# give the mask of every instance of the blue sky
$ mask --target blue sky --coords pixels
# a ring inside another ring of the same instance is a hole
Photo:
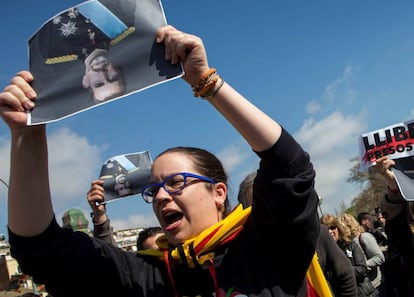
[[[347,207],[360,190],[346,181],[352,164],[349,159],[358,156],[358,138],[361,134],[413,118],[414,72],[414,1],[361,0],[333,1],[324,0],[306,1],[269,0],[257,1],[211,0],[208,4],[197,1],[178,1],[164,0],[163,5],[168,23],[182,30],[202,37],[208,52],[209,62],[231,85],[287,128],[311,155],[317,173],[316,188],[323,200],[322,207],[323,212],[335,213],[344,203]],[[190,87],[180,79],[168,82],[48,125],[51,187],[56,214],[59,220],[65,210],[72,207],[82,208],[88,215],[90,210],[86,201],[86,193],[92,180],[98,177],[103,161],[115,155],[148,150],[153,158],[166,148],[179,145],[203,147],[218,155],[223,162],[231,178],[230,196],[234,206],[239,183],[245,175],[257,167],[257,159],[238,134],[208,103],[193,97]],[[51,17],[82,2],[70,0],[21,0],[2,2],[3,15],[1,21],[2,58],[0,62],[0,88],[4,88],[18,71],[28,68],[27,39]],[[113,225],[118,229],[157,224],[150,205],[143,202],[140,195],[109,203],[107,209]],[[9,132],[5,124],[0,121],[0,179],[9,182]],[[7,213],[7,188],[0,184],[0,233],[6,233]]]

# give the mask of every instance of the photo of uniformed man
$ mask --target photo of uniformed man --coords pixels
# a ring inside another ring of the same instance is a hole
[[[121,155],[110,157],[103,165],[100,172],[99,179],[103,180],[104,182],[103,186],[105,190],[105,202],[132,195],[139,194],[142,190],[150,181],[150,173],[152,161],[149,151],[145,151],[141,152]]]
[[[155,43],[155,35],[158,27],[166,25],[164,13],[160,2],[151,0],[128,0],[120,1],[102,0],[87,1],[60,13],[48,20],[29,40],[29,54],[30,70],[34,75],[35,79],[33,85],[38,94],[36,106],[31,115],[29,124],[44,123],[59,119],[140,90],[147,87],[183,74],[180,65],[172,65],[163,58],[161,45]]]

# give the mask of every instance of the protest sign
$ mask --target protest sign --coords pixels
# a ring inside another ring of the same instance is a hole
[[[396,165],[391,168],[395,175],[398,186],[402,195],[406,200],[413,201],[414,199],[414,124],[414,119],[408,121],[399,123],[377,130],[366,133],[361,136],[359,140],[359,153],[360,171],[364,171],[370,167],[375,165],[378,158],[385,156],[395,161]]]

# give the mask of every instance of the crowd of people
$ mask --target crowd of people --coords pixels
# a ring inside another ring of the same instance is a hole
[[[385,177],[388,187],[388,192],[384,195],[381,205],[370,212],[360,212],[355,216],[347,213],[336,216],[331,214],[324,214],[319,220],[329,228],[329,232],[351,262],[354,269],[358,287],[358,296],[399,297],[405,297],[414,296],[413,277],[414,273],[413,259],[414,255],[413,234],[411,230],[412,214],[409,201],[404,200],[400,192],[391,168],[395,162],[385,156],[377,160],[374,170]]]
[[[240,186],[238,207],[230,208],[228,193],[228,178],[221,162],[216,156],[201,148],[179,146],[166,149],[154,159],[151,171],[151,183],[142,190],[143,200],[151,205],[161,228],[144,230],[137,242],[139,252],[133,253],[119,249],[114,243],[109,218],[106,213],[104,201],[103,180],[93,181],[88,194],[94,228],[93,237],[61,226],[56,221],[49,185],[48,159],[46,125],[26,126],[27,111],[36,107],[36,92],[30,85],[34,78],[29,71],[19,72],[0,95],[0,115],[9,127],[11,135],[11,167],[9,187],[8,223],[11,252],[25,274],[31,275],[36,282],[44,284],[53,297],[76,296],[78,287],[83,287],[86,296],[310,296],[307,280],[308,269],[315,254],[331,290],[327,296],[413,297],[414,263],[413,236],[410,226],[413,208],[401,195],[392,171],[393,161],[385,157],[378,159],[374,169],[386,179],[388,191],[377,211],[377,228],[370,213],[333,215],[325,214],[320,218],[317,209],[319,201],[315,187],[315,173],[310,157],[284,127],[268,116],[235,90],[209,65],[202,40],[197,36],[180,31],[170,25],[157,30],[156,42],[165,45],[165,58],[174,64],[181,63],[185,71],[184,79],[196,96],[203,98],[217,110],[243,137],[260,159],[257,171],[249,175]],[[272,246],[268,239],[273,233],[284,240]],[[155,236],[163,236],[163,247],[160,242]]]
[[[321,227],[316,249],[318,260],[331,290],[332,296],[341,297],[362,296],[392,297],[411,296],[408,266],[393,245],[388,243],[388,237],[385,230],[388,213],[378,206],[373,212],[361,212],[356,216],[347,213],[336,216],[329,214],[324,214],[320,219]],[[87,195],[88,202],[91,208],[94,227],[93,236],[113,243],[113,236],[108,237],[112,231],[109,218],[106,214],[105,194],[102,180],[94,180]],[[137,250],[160,249],[158,238],[164,234],[161,227],[156,226],[145,229],[139,233],[137,244]],[[239,186],[238,201],[245,209],[253,205],[253,186],[257,173],[253,172],[246,176]],[[391,183],[391,191],[398,195],[395,184]],[[381,160],[378,166],[382,166]]]

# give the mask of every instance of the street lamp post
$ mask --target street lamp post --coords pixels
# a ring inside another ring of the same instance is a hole
[[[2,179],[0,177],[0,182],[4,184],[8,190],[9,187],[8,184]]]
[[[323,213],[321,205],[322,205],[323,199],[319,196],[318,195],[319,201],[318,202],[318,206],[320,214],[320,216],[323,216]]]
[[[2,179],[0,177],[0,181],[7,189],[7,191],[9,187],[8,183],[7,183]],[[6,201],[5,206],[5,215],[6,213],[5,217],[7,218],[7,198],[6,196],[5,203]],[[7,220],[6,218],[6,224],[4,225],[7,225]]]

